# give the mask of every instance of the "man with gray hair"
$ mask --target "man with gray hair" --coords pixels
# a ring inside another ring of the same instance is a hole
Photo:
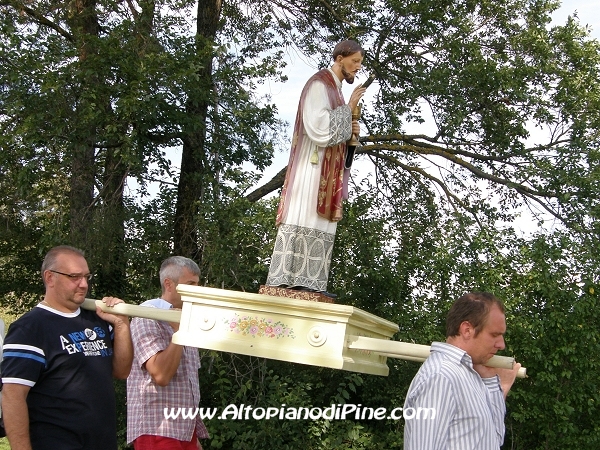
[[[131,332],[134,348],[134,359],[131,373],[127,380],[127,443],[133,443],[134,450],[167,449],[201,449],[199,439],[208,437],[208,433],[199,415],[194,421],[180,416],[176,418],[165,418],[164,410],[179,409],[194,411],[199,405],[200,397],[198,371],[200,364],[198,349],[179,345],[172,342],[172,335],[178,330],[179,324],[140,318],[134,318],[131,323]],[[162,263],[159,274],[162,292],[161,297],[143,302],[142,306],[170,309],[181,309],[183,301],[176,289],[178,284],[198,286],[200,271],[197,264],[190,259],[180,256],[174,256],[167,259]]]

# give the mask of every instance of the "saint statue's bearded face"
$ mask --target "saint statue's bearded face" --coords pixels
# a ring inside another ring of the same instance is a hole
[[[340,65],[342,74],[345,81],[349,84],[353,84],[356,75],[362,66],[363,57],[359,51],[348,56],[344,57],[339,56],[337,61]]]

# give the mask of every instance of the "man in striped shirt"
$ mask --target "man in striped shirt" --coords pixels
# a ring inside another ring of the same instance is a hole
[[[504,418],[506,410],[505,400],[520,367],[518,362],[513,369],[492,369],[484,365],[497,351],[505,348],[503,336],[506,330],[504,307],[501,301],[490,293],[474,292],[462,296],[451,307],[447,318],[446,343],[434,342],[431,347],[431,354],[413,379],[405,400],[404,411],[418,412],[420,408],[425,408],[430,414],[420,416],[416,414],[405,422],[404,435],[404,450],[499,450],[504,440]]]

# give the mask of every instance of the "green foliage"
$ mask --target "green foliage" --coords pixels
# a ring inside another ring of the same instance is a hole
[[[146,204],[124,186],[135,178],[143,197],[157,180],[165,192],[173,181],[183,191],[197,183],[201,198],[190,199],[200,213],[209,216],[213,208],[217,208],[224,183],[247,184],[249,177],[241,168],[247,161],[262,170],[270,163],[282,127],[273,105],[253,92],[258,80],[281,77],[280,68],[285,62],[276,54],[260,56],[269,42],[269,21],[243,21],[233,27],[225,20],[222,32],[238,42],[247,38],[249,45],[241,51],[228,43],[221,46],[202,37],[184,18],[193,6],[187,1],[172,6],[141,3],[134,12],[127,5],[110,2],[72,5],[88,10],[70,15],[69,8],[57,8],[41,1],[24,14],[16,5],[1,5],[0,62],[9,69],[0,72],[0,195],[7,200],[0,210],[7,232],[0,242],[1,256],[17,270],[30,267],[48,248],[65,242],[84,248],[96,274],[93,295],[134,295],[139,286],[129,282],[129,249],[139,236],[125,227],[140,216],[138,212],[155,209],[153,198]],[[203,174],[180,179],[170,152],[183,143],[201,156]],[[172,216],[157,245],[164,246],[158,259],[180,244],[173,241],[173,228],[177,222]],[[8,273],[5,293],[31,292],[34,285],[10,286],[14,273]],[[199,131],[205,133],[204,149],[192,141]],[[192,114],[196,101],[209,106],[202,114]],[[211,83],[203,83],[202,70],[210,74]],[[38,255],[26,254],[32,246]],[[177,214],[166,207],[162,213]]]
[[[410,200],[411,194],[405,191],[405,209],[399,207],[387,213],[377,206],[367,212],[363,205],[378,203],[372,190],[366,189],[359,192],[348,210],[336,250],[335,283],[339,294],[353,304],[400,324],[399,340],[421,343],[444,339],[444,317],[451,302],[466,290],[488,290],[506,300],[508,326],[506,355],[513,355],[528,368],[529,378],[515,383],[508,400],[506,448],[525,449],[533,448],[546,449],[571,447],[594,448],[597,444],[598,428],[599,340],[597,304],[597,249],[585,248],[566,234],[544,235],[527,240],[516,236],[510,228],[502,230],[478,229],[478,225],[439,220],[439,214],[432,208],[430,221],[421,220]],[[389,359],[390,373],[386,378],[211,353],[202,370],[203,406],[247,405],[260,408],[288,406],[326,407],[332,404],[359,404],[369,407],[384,407],[389,411],[403,404],[406,391],[418,367],[417,363]],[[316,421],[272,420],[211,420],[208,426],[214,437],[205,444],[205,448],[254,448],[272,443],[282,448],[401,448],[403,422],[390,420],[374,421],[353,419]],[[409,236],[418,237],[411,248]],[[422,261],[412,267],[407,261]],[[406,223],[407,216],[415,219],[413,223]],[[391,229],[398,231],[383,237]]]
[[[599,424],[597,419],[599,410],[600,316],[598,312],[597,261],[591,259],[583,266],[568,257],[573,243],[565,236],[559,235],[552,239],[540,236],[530,246],[520,248],[514,255],[513,264],[517,267],[528,266],[519,275],[511,277],[509,290],[514,292],[511,304],[509,348],[516,356],[527,361],[530,378],[519,384],[511,395],[509,420],[513,429],[520,430],[509,437],[517,448],[596,448],[599,442]],[[586,260],[590,255],[585,248],[578,248]]]
[[[284,408],[284,414],[288,414],[289,408],[329,408],[333,405],[340,409],[345,403],[360,402],[364,375],[303,366],[296,367],[276,362],[209,352],[203,359],[201,381],[211,388],[203,389],[202,406],[207,407],[216,407],[221,413],[227,405],[244,405],[252,408],[246,416],[241,413],[240,418],[216,419],[206,421],[211,433],[211,439],[202,444],[206,448],[230,448],[234,449],[257,448],[268,446],[285,449],[307,448],[314,449],[350,448],[354,449],[375,448],[376,442],[369,421],[290,419],[273,418],[268,420],[253,420],[252,411],[269,408]]]
[[[202,283],[223,288],[253,292],[257,292],[260,286],[266,280],[268,269],[267,259],[270,255],[272,250],[270,243],[274,241],[276,231],[273,221],[274,202],[260,202],[252,204],[239,196],[230,201],[225,199],[220,204],[210,205],[203,217],[198,217],[199,228],[205,231],[201,238],[202,251],[201,270]]]

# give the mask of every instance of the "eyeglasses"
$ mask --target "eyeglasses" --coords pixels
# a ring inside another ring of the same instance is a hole
[[[83,279],[84,279],[88,282],[92,279],[93,275],[93,274],[90,273],[82,275],[78,274],[69,274],[50,269],[47,269],[51,272],[59,274],[65,276],[74,281],[79,282]]]

